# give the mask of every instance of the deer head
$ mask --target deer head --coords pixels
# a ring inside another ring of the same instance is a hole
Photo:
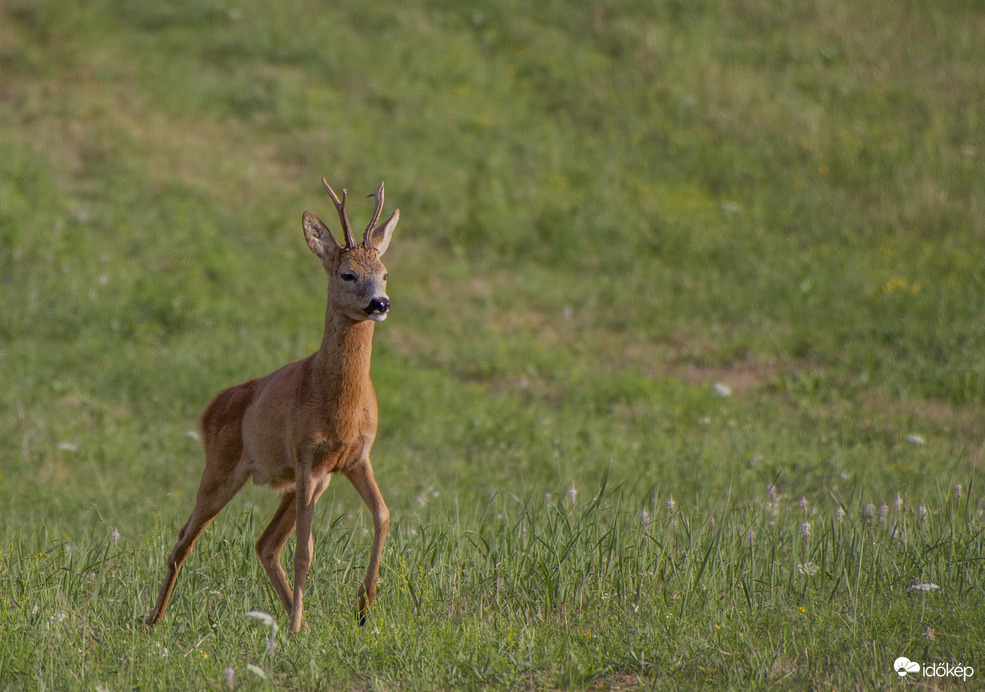
[[[323,177],[322,183],[336,207],[345,237],[345,246],[337,242],[325,224],[308,210],[303,213],[303,228],[308,246],[321,260],[328,275],[329,305],[353,321],[371,320],[380,322],[386,318],[390,304],[386,291],[387,271],[380,259],[387,249],[399,218],[399,208],[384,223],[378,224],[384,204],[384,186],[382,182],[377,191],[367,196],[375,197],[375,208],[361,243],[356,244],[347,215],[347,190],[343,189],[341,201]]]

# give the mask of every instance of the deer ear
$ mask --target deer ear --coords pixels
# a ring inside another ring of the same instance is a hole
[[[302,225],[307,243],[312,252],[324,261],[326,261],[341,248],[324,223],[308,210],[303,213]]]
[[[399,220],[400,210],[397,208],[385,223],[376,227],[365,235],[364,245],[369,248],[377,250],[380,257],[384,254],[391,240],[393,232]]]

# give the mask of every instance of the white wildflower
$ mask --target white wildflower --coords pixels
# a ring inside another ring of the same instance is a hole
[[[875,508],[873,503],[866,503],[863,508],[863,514],[865,518],[869,523],[873,523],[875,520]]]
[[[575,503],[577,494],[577,490],[572,482],[567,492],[567,497],[570,503],[573,504]]]
[[[114,546],[118,545],[121,535],[117,527],[114,527],[111,533],[111,539]]]
[[[808,511],[808,502],[805,496],[802,496],[798,503],[801,509],[805,516],[807,515]]]
[[[257,619],[270,628],[266,643],[266,652],[269,654],[273,652],[277,645],[276,639],[276,635],[278,631],[278,625],[274,617],[269,614],[262,611],[253,610],[246,612],[246,616]]]
[[[955,498],[957,506],[960,506],[961,501],[963,492],[962,484],[956,484],[954,487]]]
[[[267,675],[263,669],[251,663],[246,665],[246,669],[256,675],[262,679],[267,680]]]
[[[225,683],[227,690],[234,690],[235,688],[234,680],[235,672],[233,666],[226,666],[224,670]]]
[[[670,495],[666,503],[667,508],[669,512],[673,513],[676,509],[677,505],[672,495]]]
[[[798,562],[796,565],[796,570],[799,574],[807,576],[814,576],[819,570],[818,565],[812,562]]]
[[[894,508],[896,512],[900,512],[903,507],[903,499],[898,492],[894,502]]]
[[[879,511],[879,519],[880,523],[884,524],[887,522],[889,507],[884,501],[880,506]]]
[[[917,513],[921,520],[926,520],[929,515],[929,511],[922,502],[919,506],[918,504]]]
[[[650,527],[652,523],[652,519],[647,510],[644,507],[641,511],[641,520],[645,528],[646,527]]]
[[[835,511],[835,518],[838,523],[842,523],[844,519],[845,513],[842,507],[839,506]]]
[[[263,611],[252,610],[246,612],[245,615],[259,620],[264,624],[270,627],[277,627],[277,624],[273,616]]]
[[[922,445],[926,444],[926,439],[922,436],[918,434],[912,433],[906,436],[906,440],[912,444],[917,445]]]
[[[908,591],[929,593],[937,590],[941,587],[933,583],[915,583],[907,587]]]
[[[716,382],[713,387],[714,393],[719,396],[725,398],[732,396],[732,390],[730,386],[726,384],[721,382]]]

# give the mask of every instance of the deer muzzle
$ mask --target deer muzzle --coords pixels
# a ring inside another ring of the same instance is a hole
[[[367,314],[368,318],[375,321],[383,321],[386,317],[390,307],[390,300],[385,296],[373,299],[364,310]]]

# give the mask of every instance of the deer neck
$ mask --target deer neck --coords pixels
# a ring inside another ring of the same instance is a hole
[[[368,320],[357,322],[341,315],[329,308],[326,312],[325,327],[322,344],[315,358],[328,389],[329,396],[338,401],[361,398],[370,383],[370,367],[372,344],[375,322]]]

